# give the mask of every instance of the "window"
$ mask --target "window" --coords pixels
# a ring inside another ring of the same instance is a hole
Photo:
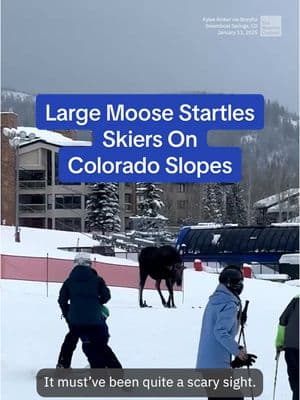
[[[20,195],[19,197],[19,200],[20,204],[45,204],[45,195],[39,194],[28,194],[24,195]]]
[[[64,186],[69,185],[78,185],[82,184],[80,182],[76,183],[75,182],[71,183],[63,182],[62,184],[59,180],[58,171],[58,153],[55,153],[55,185],[58,185],[63,184]]]
[[[23,169],[19,170],[19,185],[20,189],[25,189],[29,190],[34,189],[44,189],[46,184],[45,179],[45,171],[41,170],[26,170]]]
[[[43,218],[20,218],[20,220],[19,221],[21,226],[31,227],[36,228],[45,228],[45,219]]]
[[[125,203],[132,203],[132,194],[126,193],[125,194]]]
[[[45,212],[45,206],[46,208],[45,201],[45,195],[37,194],[33,194],[29,195],[20,195],[19,197],[20,211],[28,213],[43,212]]]
[[[132,194],[126,193],[125,194],[124,198],[125,200],[125,211],[130,211],[128,212],[132,211]]]
[[[186,200],[178,200],[177,203],[177,208],[180,209],[185,209],[186,207]]]
[[[52,152],[49,150],[47,150],[47,185],[50,186],[52,185]]]
[[[178,184],[177,187],[177,192],[183,193],[186,192],[186,185],[184,184]]]
[[[81,209],[81,196],[79,195],[55,195],[55,209]]]
[[[50,193],[47,197],[47,209],[50,210],[52,209],[52,202],[53,204],[52,196]]]
[[[81,231],[81,219],[79,218],[56,218],[55,221],[55,229],[59,230],[72,231]]]
[[[45,171],[37,170],[20,170],[19,173],[19,180],[22,181],[36,181],[45,180]]]

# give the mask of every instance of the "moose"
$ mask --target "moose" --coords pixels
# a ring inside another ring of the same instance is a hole
[[[159,247],[150,246],[143,248],[138,256],[140,277],[139,292],[139,303],[140,307],[148,307],[142,296],[146,280],[148,276],[155,280],[155,286],[161,299],[163,306],[170,308],[175,306],[173,292],[173,287],[175,283],[181,287],[184,267],[179,253],[174,247],[167,245]],[[160,289],[160,284],[162,280],[165,280],[169,295],[168,301],[165,300]]]

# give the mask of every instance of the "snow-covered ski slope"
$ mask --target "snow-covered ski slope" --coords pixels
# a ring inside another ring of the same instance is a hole
[[[14,241],[15,227],[11,226],[0,225],[0,254],[7,255],[34,257],[48,257],[59,259],[73,260],[76,253],[59,249],[61,248],[74,247],[90,247],[99,245],[98,241],[92,239],[92,234],[75,232],[22,227],[20,229],[21,240],[19,243]],[[120,265],[130,265],[137,266],[136,262],[122,258],[114,257],[109,257],[96,254],[93,254],[92,259],[101,262]]]
[[[166,309],[162,307],[157,293],[146,289],[144,297],[154,308],[140,309],[137,304],[138,294],[136,289],[111,288],[112,298],[109,304],[111,315],[108,320],[111,336],[110,343],[125,368],[194,368],[201,322],[205,305],[209,296],[217,285],[217,275],[185,269],[183,293],[179,292],[175,294],[176,309]],[[61,319],[57,301],[58,292],[61,284],[50,284],[47,298],[46,284],[20,281],[2,280],[1,284],[2,298],[2,329],[2,400],[32,400],[40,398],[35,389],[35,374],[39,369],[55,367],[60,346],[67,330],[65,322]],[[284,284],[246,279],[242,299],[250,301],[246,331],[246,338],[249,352],[255,352],[258,356],[256,367],[262,370],[264,377],[264,392],[258,399],[271,400],[275,367],[274,354],[274,339],[279,316],[292,297],[298,293],[298,288]],[[291,398],[284,359],[282,355],[279,366],[276,400],[283,400]],[[79,345],[73,357],[73,367],[84,367],[87,363]]]
[[[183,292],[175,292],[176,309],[166,309],[162,307],[157,293],[151,290],[145,290],[144,299],[154,308],[140,309],[138,305],[138,290],[111,286],[112,298],[108,305],[111,313],[108,320],[111,336],[110,343],[125,368],[194,368],[203,312],[209,296],[217,285],[218,275],[186,269],[184,273],[184,281]],[[60,346],[67,331],[65,322],[60,318],[61,314],[57,302],[58,294],[61,284],[51,283],[48,287],[48,297],[46,283],[25,281],[1,280],[1,388],[2,400],[33,400],[41,398],[36,392],[35,375],[39,369],[55,367]],[[264,392],[258,399],[271,400],[272,396],[275,366],[275,357],[274,341],[279,316],[292,297],[298,293],[299,287],[281,283],[246,279],[242,300],[250,300],[246,333],[248,351],[258,354],[256,367],[262,370],[264,377]],[[20,256],[43,257],[48,252],[49,256],[71,260],[75,255],[56,249],[62,246],[75,246],[79,238],[79,245],[95,245],[89,237],[72,232],[65,232],[25,228],[21,228],[21,243],[14,243],[14,227],[1,227],[0,254]],[[291,397],[283,354],[280,358],[276,400],[285,400]],[[87,363],[79,344],[73,359],[72,367],[84,367]],[[97,256],[97,261],[112,262],[122,265],[131,261],[110,257]]]

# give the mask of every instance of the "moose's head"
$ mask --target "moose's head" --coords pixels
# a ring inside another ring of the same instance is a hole
[[[182,262],[174,264],[171,268],[172,280],[177,286],[181,286],[182,285],[183,277],[183,272],[185,268]]]

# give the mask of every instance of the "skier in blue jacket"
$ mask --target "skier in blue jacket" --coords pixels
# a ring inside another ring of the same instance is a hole
[[[239,267],[233,265],[229,265],[223,269],[219,277],[219,284],[214,292],[210,297],[203,316],[201,332],[196,365],[196,368],[232,368],[246,366],[251,366],[255,361],[256,356],[252,355],[247,355],[244,349],[239,345],[235,339],[239,328],[239,321],[241,317],[241,301],[239,297],[243,289],[243,274]],[[231,361],[232,355],[235,356],[235,360]]]

